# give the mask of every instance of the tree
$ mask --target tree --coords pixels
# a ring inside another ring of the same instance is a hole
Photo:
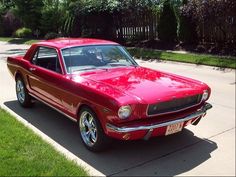
[[[67,35],[72,36],[72,35],[75,30],[76,24],[80,22],[81,21],[80,17],[82,5],[81,7],[81,0],[66,0],[62,3],[64,15],[63,18],[63,24],[64,24],[62,28],[63,33]],[[77,30],[78,35],[82,34],[81,33],[81,28]]]
[[[41,0],[13,0],[13,2],[15,6],[15,12],[17,15],[21,20],[24,27],[30,28],[33,30],[38,29],[40,25],[41,13],[41,12],[43,5],[43,1]]]
[[[189,0],[187,4],[182,8],[182,13],[184,17],[190,19],[192,24],[193,23],[197,25],[191,27],[196,29],[196,33],[201,40],[204,40],[201,42],[212,42],[217,43],[222,46],[223,42],[231,43],[236,41],[236,33],[232,31],[235,29],[236,23],[235,18],[236,20],[236,0],[206,0]]]
[[[158,33],[159,31],[159,36],[160,40],[167,42],[172,42],[176,40],[177,36],[177,21],[175,13],[173,6],[170,1],[171,0],[166,0],[163,5],[163,8],[160,17],[159,28]]]
[[[178,33],[178,36],[179,40],[185,43],[191,44],[196,43],[197,43],[198,39],[197,41],[197,35],[196,26],[195,22],[190,18],[192,17],[185,16],[182,14],[180,14],[180,25]]]
[[[63,23],[63,18],[64,14],[62,6],[60,0],[45,0],[43,1],[44,5],[42,9],[42,16],[40,22],[41,22],[40,29],[41,31],[41,35],[45,35],[46,33],[53,32],[57,33],[61,30]]]
[[[196,29],[197,27],[196,23],[193,19],[193,15],[195,15],[191,13],[193,12],[188,11],[186,7],[187,7],[188,3],[188,0],[184,0],[183,3],[184,4],[180,7],[179,8],[179,25],[178,36],[179,40],[185,43],[191,44],[196,43],[198,42],[197,37],[197,33]]]
[[[0,0],[0,35],[3,36],[11,36],[14,31],[20,27],[20,23],[18,18],[13,14],[14,3],[13,0]]]
[[[0,14],[4,14],[10,9],[14,6],[13,0],[0,0]]]

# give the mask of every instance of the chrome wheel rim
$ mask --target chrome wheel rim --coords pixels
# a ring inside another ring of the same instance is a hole
[[[91,147],[92,146],[96,143],[97,139],[97,128],[96,123],[94,118],[89,112],[85,111],[81,114],[80,118],[80,122],[79,124],[80,128],[80,132],[83,140],[85,144]]]
[[[18,80],[16,84],[16,89],[17,97],[20,103],[23,103],[25,100],[25,94],[24,85],[22,81],[20,80]]]

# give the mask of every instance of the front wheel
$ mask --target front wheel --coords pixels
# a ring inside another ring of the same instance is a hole
[[[23,79],[20,77],[19,76],[16,80],[16,93],[17,99],[21,106],[24,107],[30,107],[32,106],[31,97],[28,93],[28,92],[25,86]]]
[[[93,111],[87,107],[83,107],[80,111],[79,116],[79,124],[80,136],[83,143],[86,147],[88,149],[95,152],[102,151],[109,147],[109,146],[111,139],[105,135],[98,119]]]

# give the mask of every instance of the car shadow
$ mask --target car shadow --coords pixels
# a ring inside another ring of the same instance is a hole
[[[179,133],[165,137],[161,137],[153,138],[148,141],[139,140],[137,141],[114,141],[111,148],[105,152],[97,153],[90,152],[85,148],[80,140],[77,124],[68,119],[64,116],[43,104],[39,102],[36,102],[33,108],[24,109],[15,101],[4,102],[6,106],[20,116],[61,145],[86,162],[107,176],[114,175],[118,175],[130,169],[136,168],[134,175],[134,177],[143,173],[146,175],[157,175],[172,176],[184,173],[196,167],[212,157],[210,153],[217,149],[217,144],[213,141],[202,139],[196,136],[190,131],[186,129]],[[151,171],[150,173],[150,168],[146,173],[142,170],[142,166],[146,164],[151,164]],[[179,153],[184,153],[184,157],[175,155]],[[170,165],[165,166],[166,161]],[[178,160],[179,164],[175,164]],[[151,173],[155,170],[155,174]]]

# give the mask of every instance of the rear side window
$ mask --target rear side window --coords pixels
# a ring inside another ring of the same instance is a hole
[[[61,67],[59,61],[58,55],[56,50],[52,48],[44,47],[39,47],[36,52],[33,58],[32,59],[32,63],[36,65],[58,73],[62,73]]]

